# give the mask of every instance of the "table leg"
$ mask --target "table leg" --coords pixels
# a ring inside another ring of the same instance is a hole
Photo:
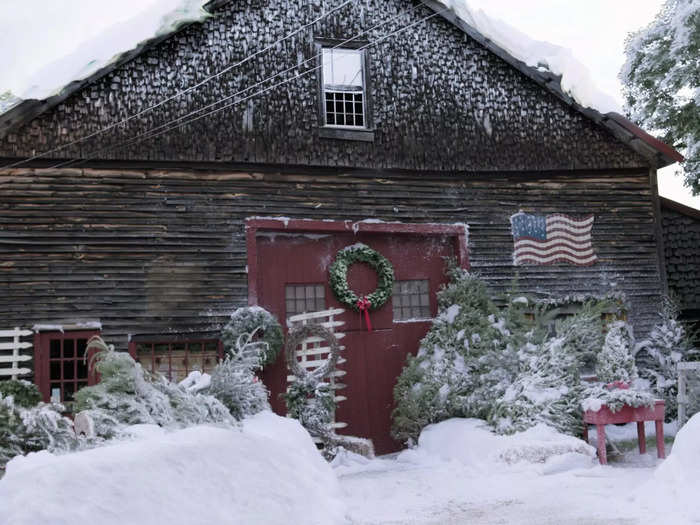
[[[605,426],[602,424],[596,424],[597,432],[597,445],[599,461],[601,465],[606,465],[607,463],[606,447],[605,434]]]
[[[646,452],[645,424],[644,421],[638,421],[637,424],[638,443],[639,449],[640,454],[645,454]]]
[[[663,420],[655,420],[656,435],[656,439],[657,453],[658,458],[665,458],[665,448],[663,430]]]
[[[583,429],[583,439],[587,444],[589,440],[588,425],[588,424],[584,422]]]

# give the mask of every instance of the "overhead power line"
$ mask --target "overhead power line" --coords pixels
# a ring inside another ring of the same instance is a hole
[[[164,104],[192,91],[236,68],[248,62],[258,56],[274,48],[279,44],[289,39],[317,23],[326,17],[338,11],[356,0],[345,0],[342,4],[320,15],[316,18],[280,39],[261,49],[247,56],[241,60],[224,68],[216,73],[205,78],[196,84],[174,94],[154,104],[115,123],[109,125],[85,136],[28,158],[5,165],[0,167],[0,169],[6,169],[15,167],[25,163],[30,162],[78,144],[133,120],[140,117]]]
[[[104,147],[90,153],[84,160],[68,160],[45,169],[49,169],[63,167],[74,162],[78,165],[88,161],[96,154],[101,152],[120,148],[142,142],[162,135],[196,121],[257,97],[275,88],[303,77],[318,70],[322,65],[315,66],[245,97],[240,98],[223,106],[165,129],[163,128],[180,120],[224,101],[228,100],[286,72],[300,67],[297,65],[266,79],[233,95],[225,97],[200,109],[160,126],[151,129],[137,136],[117,144]],[[402,27],[378,39],[358,48],[360,50],[368,49],[402,32],[445,12],[450,8],[446,8],[424,17],[408,25]],[[368,31],[368,30],[333,47],[334,49],[355,40]],[[302,63],[306,63],[318,57],[318,54]],[[396,16],[406,15],[408,11]]]
[[[85,159],[74,159],[63,161],[55,165],[49,166],[48,169],[63,167],[75,163],[81,163],[102,152],[117,148],[134,143],[140,138],[149,139],[148,135],[165,128],[224,102],[241,95],[293,70],[298,69],[319,58],[321,54],[316,54],[311,57],[282,71],[268,77],[231,95],[222,98],[202,107],[148,130],[117,145],[110,145],[94,150],[87,154]],[[397,19],[410,13],[422,5],[420,3],[415,5],[409,10],[401,12],[389,19],[379,23],[335,45],[331,49],[341,48],[370,32],[382,26],[392,23]],[[237,104],[248,100],[275,87],[288,83],[283,81],[235,102]],[[303,74],[292,78],[292,80],[307,74]],[[307,72],[314,71],[319,68],[315,68]]]

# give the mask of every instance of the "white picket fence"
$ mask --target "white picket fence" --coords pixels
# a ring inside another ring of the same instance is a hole
[[[327,310],[294,315],[288,318],[288,323],[291,329],[296,325],[304,325],[310,322],[317,322],[334,333],[335,337],[339,340],[345,337],[344,333],[340,332],[336,329],[346,323],[335,318],[344,312],[344,309],[336,308]],[[322,365],[325,360],[322,356],[329,353],[330,347],[321,345],[324,341],[317,337],[309,337],[304,340],[297,352],[297,356],[302,367],[310,371],[315,369]],[[338,380],[347,373],[342,370],[336,369],[329,379],[330,388],[335,392],[334,399],[336,404],[346,400],[347,398],[336,393],[347,386]],[[346,428],[347,423],[334,421],[332,425],[334,429]],[[288,383],[296,380],[295,375],[287,375]],[[347,361],[340,356],[337,362],[338,366]],[[345,347],[340,345],[341,353]]]
[[[696,373],[700,373],[700,362],[679,362],[677,366],[678,372],[678,391],[677,395],[678,409],[678,420],[679,428],[686,422],[687,406],[689,403],[689,399],[686,386],[687,386],[687,376],[688,372],[693,371]]]
[[[21,354],[20,351],[33,347],[32,343],[19,341],[21,337],[28,336],[34,333],[30,330],[23,330],[19,328],[15,328],[12,330],[0,330],[0,363],[11,363],[11,368],[0,368],[0,380],[10,375],[10,379],[17,379],[21,376],[31,373],[30,368],[21,368],[20,363],[31,360],[32,356]]]

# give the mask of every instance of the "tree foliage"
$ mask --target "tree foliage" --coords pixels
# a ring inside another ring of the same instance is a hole
[[[620,73],[630,117],[638,123],[653,131],[661,134],[660,138],[668,144],[685,151],[686,160],[684,164],[686,183],[696,195],[700,192],[700,0],[667,0],[651,24],[628,37],[626,44],[626,61]]]

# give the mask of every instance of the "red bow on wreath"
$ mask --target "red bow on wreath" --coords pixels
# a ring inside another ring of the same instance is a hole
[[[367,327],[367,331],[372,331],[371,321],[369,315],[369,308],[371,304],[367,297],[361,297],[357,302],[357,306],[359,310],[362,318],[362,312],[364,315],[365,323]]]

